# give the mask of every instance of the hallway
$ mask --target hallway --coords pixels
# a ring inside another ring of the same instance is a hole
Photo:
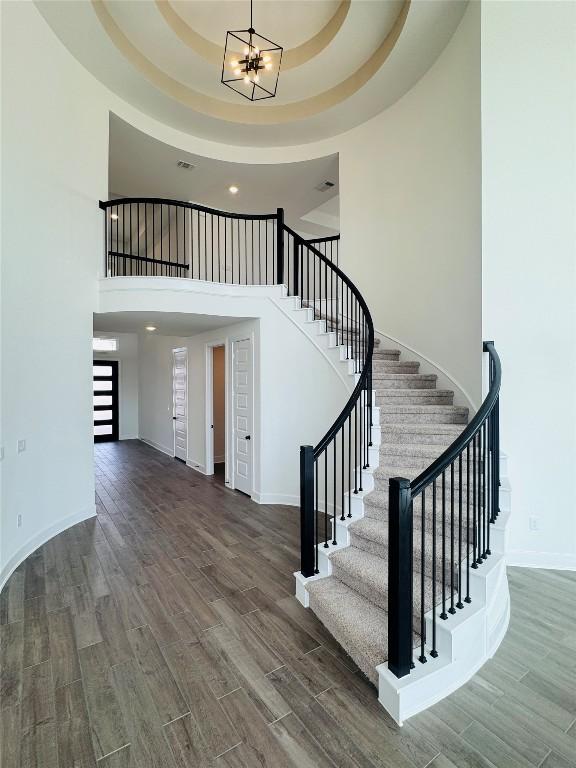
[[[513,613],[510,630],[497,654],[465,688],[398,728],[378,704],[375,691],[313,615],[295,601],[293,575],[299,563],[298,510],[288,507],[262,506],[135,440],[95,445],[98,516],[60,534],[30,556],[11,577],[0,598],[2,732],[0,758],[2,768],[17,766],[121,768],[227,766],[234,768],[318,768],[530,766],[565,768],[576,765],[576,660],[576,574],[510,568]]]

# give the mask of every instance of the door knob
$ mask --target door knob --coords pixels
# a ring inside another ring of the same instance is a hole
[[[248,434],[245,438],[246,440],[250,440],[251,438],[250,434],[249,436]]]

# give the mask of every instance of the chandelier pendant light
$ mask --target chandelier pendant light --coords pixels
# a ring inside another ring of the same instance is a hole
[[[221,82],[225,85],[251,101],[256,101],[274,97],[276,93],[282,57],[283,48],[277,44],[257,33],[253,26],[253,0],[250,0],[250,27],[244,30],[228,31],[226,35],[226,41],[222,71]]]

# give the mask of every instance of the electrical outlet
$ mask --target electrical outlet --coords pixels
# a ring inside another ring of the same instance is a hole
[[[22,514],[18,514],[17,517],[17,527],[20,528],[22,527]]]
[[[24,439],[20,439],[19,441],[18,439],[17,447],[18,453],[23,453],[26,449],[26,440]]]
[[[539,522],[538,517],[534,516],[530,516],[529,519],[529,530],[532,531],[538,531],[539,529]]]

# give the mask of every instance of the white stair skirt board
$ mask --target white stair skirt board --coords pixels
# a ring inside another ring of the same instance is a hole
[[[477,570],[470,569],[470,603],[446,620],[436,619],[437,647],[438,655],[436,659],[429,656],[427,647],[427,662],[422,665],[417,659],[411,674],[399,679],[389,671],[387,663],[377,666],[379,701],[398,724],[433,705],[467,682],[496,651],[506,632],[509,622],[510,606],[505,557],[509,517],[509,487],[506,478],[502,478],[500,497],[501,512],[496,522],[492,525],[490,542],[492,554]],[[349,545],[349,526],[363,516],[362,494],[358,496],[358,502],[353,508],[353,516],[343,521],[337,520],[337,546],[320,547],[318,553],[318,574],[307,579],[299,572],[294,573],[296,584],[296,597],[304,607],[309,608],[309,595],[306,585],[332,575],[330,556]],[[432,613],[426,615],[426,635],[431,638]],[[420,653],[416,647],[415,658]]]

